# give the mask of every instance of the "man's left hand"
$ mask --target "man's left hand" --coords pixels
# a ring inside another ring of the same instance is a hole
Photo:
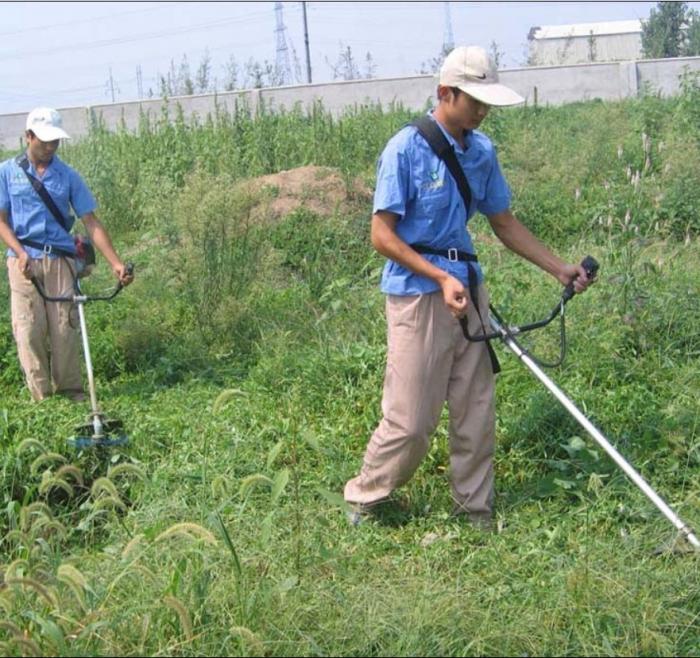
[[[557,277],[560,282],[566,286],[570,283],[573,283],[575,293],[580,293],[586,290],[589,285],[593,283],[594,279],[589,279],[585,269],[580,264],[577,265],[565,263],[562,267],[560,272]]]
[[[113,270],[120,282],[123,286],[127,286],[133,281],[134,277],[133,273],[128,273],[125,265],[121,262],[114,266],[113,265]]]

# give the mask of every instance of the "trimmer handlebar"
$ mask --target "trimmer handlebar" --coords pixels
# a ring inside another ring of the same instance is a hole
[[[51,302],[74,302],[79,300],[84,303],[92,301],[110,301],[123,289],[124,285],[120,280],[117,284],[112,292],[106,295],[84,295],[80,289],[79,279],[75,277],[74,284],[74,294],[70,296],[57,297],[53,297],[46,294],[43,288],[36,278],[32,275],[31,280],[42,298],[46,301]],[[125,274],[132,275],[134,270],[134,264],[130,262],[125,265]]]
[[[585,270],[589,281],[595,278],[599,269],[599,264],[592,256],[588,255],[582,260],[581,265]],[[566,287],[562,296],[562,301],[565,303],[569,301],[574,295],[574,283],[570,282]]]
[[[512,326],[508,328],[509,333],[514,334],[519,334],[548,325],[557,315],[562,314],[564,305],[575,295],[573,280],[565,287],[560,300],[546,319],[526,325],[519,326]],[[472,342],[481,342],[502,337],[501,332],[485,333],[480,335],[474,336],[469,333],[466,318],[463,318],[461,322],[464,335],[466,339]],[[590,255],[584,258],[581,264],[590,280],[595,278],[599,269],[599,263]],[[491,311],[503,326],[505,326],[503,321],[491,306]]]

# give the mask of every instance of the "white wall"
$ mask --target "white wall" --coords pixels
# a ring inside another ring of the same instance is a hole
[[[502,70],[500,74],[501,81],[523,95],[529,103],[550,104],[554,105],[596,98],[614,101],[638,95],[647,85],[665,95],[672,95],[679,90],[679,77],[685,69],[700,71],[700,57],[597,63],[566,66],[544,66]],[[326,109],[338,115],[347,107],[368,103],[381,103],[386,109],[393,101],[411,109],[420,110],[433,101],[437,82],[434,76],[423,75],[398,78],[390,78],[271,88],[182,97],[170,99],[171,111],[176,102],[180,104],[186,117],[195,114],[202,118],[215,110],[216,105],[232,110],[238,100],[254,108],[262,101],[276,109],[291,109],[297,102],[306,110],[318,99]],[[155,117],[160,115],[164,102],[159,99],[73,108],[60,108],[67,132],[76,138],[86,135],[90,124],[90,116],[101,117],[109,128],[117,128],[123,120],[128,130],[137,129],[140,109]],[[0,147],[18,150],[24,130],[26,113],[0,115]]]
[[[540,65],[564,65],[593,62],[609,62],[627,60],[634,60],[640,57],[642,53],[641,42],[641,33],[630,33],[626,34],[592,35],[593,45],[590,40],[591,36],[584,36],[538,39],[530,40],[530,59]]]

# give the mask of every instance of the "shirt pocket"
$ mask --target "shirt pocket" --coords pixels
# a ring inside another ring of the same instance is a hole
[[[66,214],[65,209],[68,207],[70,198],[69,187],[66,181],[58,177],[56,177],[44,182],[44,186],[54,202],[61,210],[64,215]]]
[[[419,218],[430,220],[435,219],[445,212],[449,205],[450,199],[450,195],[447,185],[442,185],[441,187],[423,190],[418,193],[416,201],[416,207]]]

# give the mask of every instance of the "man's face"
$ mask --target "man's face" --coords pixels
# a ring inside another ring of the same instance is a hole
[[[490,106],[472,97],[461,91],[456,93],[450,88],[445,88],[444,96],[445,108],[449,116],[450,120],[457,124],[464,130],[472,130],[478,128],[490,110]]]
[[[49,163],[58,148],[60,141],[58,139],[47,142],[42,141],[31,131],[27,131],[26,136],[28,144],[28,149],[33,160],[45,164]]]

